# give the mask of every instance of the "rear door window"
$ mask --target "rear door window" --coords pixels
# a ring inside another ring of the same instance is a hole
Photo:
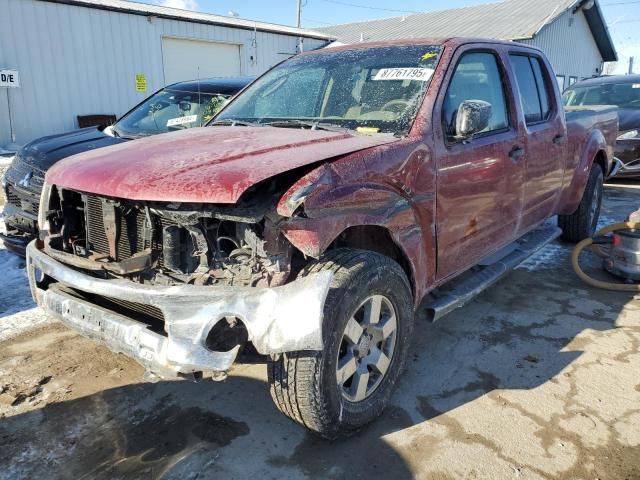
[[[510,58],[519,88],[520,98],[525,117],[526,124],[529,125],[545,121],[550,118],[552,109],[551,101],[541,62],[537,57],[520,54],[511,54]]]
[[[549,93],[543,72],[542,66],[539,59],[535,57],[530,57],[530,61],[533,69],[542,111],[542,120],[546,120],[550,117],[552,108]]]

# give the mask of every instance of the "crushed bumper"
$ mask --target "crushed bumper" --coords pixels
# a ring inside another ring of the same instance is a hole
[[[37,220],[36,216],[23,211],[9,203],[5,203],[2,214],[6,232],[0,232],[0,239],[7,249],[21,256],[25,256],[26,245],[36,237],[35,233],[29,233],[36,231]]]
[[[70,327],[86,336],[103,343],[112,350],[130,356],[152,373],[163,379],[196,372],[222,372],[227,370],[235,360],[239,345],[226,352],[212,351],[206,347],[206,340],[214,325],[230,316],[236,317],[246,327],[249,339],[259,353],[267,355],[300,350],[322,350],[322,321],[324,304],[332,276],[331,272],[322,272],[302,278],[283,286],[272,288],[221,287],[186,285],[164,287],[138,284],[124,279],[102,280],[75,270],[53,259],[40,250],[35,241],[27,246],[27,267],[32,294],[38,305]],[[155,307],[163,313],[165,335],[151,331],[146,324],[99,306],[69,293],[69,288],[81,292]]]
[[[4,245],[6,249],[24,258],[27,244],[35,238],[27,234],[18,234],[6,233],[0,232],[0,240]]]

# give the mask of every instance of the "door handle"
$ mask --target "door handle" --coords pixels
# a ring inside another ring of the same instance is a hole
[[[519,160],[525,153],[525,149],[519,146],[514,146],[509,153],[509,157],[513,160]]]
[[[559,145],[563,143],[565,136],[562,134],[557,134],[553,139],[553,143],[557,145]]]

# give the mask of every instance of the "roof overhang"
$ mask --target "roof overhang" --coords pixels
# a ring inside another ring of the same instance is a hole
[[[573,8],[573,12],[582,11],[589,26],[602,57],[605,62],[618,61],[618,56],[601,9],[598,0],[579,0]],[[590,3],[594,4],[589,8],[584,8]]]
[[[154,17],[210,25],[287,35],[322,40],[329,42],[335,40],[333,36],[323,33],[304,29],[269,23],[190,11],[156,5],[152,5],[124,0],[37,0],[43,2],[56,3],[129,14],[150,17]]]

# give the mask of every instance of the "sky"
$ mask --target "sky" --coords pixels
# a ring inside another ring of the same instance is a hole
[[[302,19],[302,27],[311,28],[358,21],[396,16],[423,11],[431,11],[487,3],[491,3],[496,0],[448,0],[445,5],[442,1],[430,0],[303,0]],[[241,18],[287,25],[296,25],[296,0],[137,0],[146,3],[159,4],[171,7],[223,15],[236,15]],[[640,73],[640,0],[599,0],[620,58],[612,73],[626,73],[630,55],[635,57],[635,73]]]

